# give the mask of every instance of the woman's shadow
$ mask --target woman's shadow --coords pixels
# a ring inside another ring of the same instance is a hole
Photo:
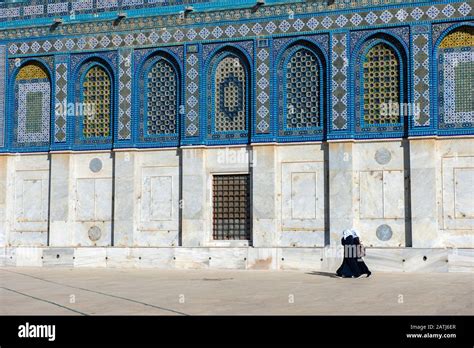
[[[307,273],[305,274],[314,275],[323,276],[331,278],[339,278],[336,274],[329,272],[312,271],[312,272]]]

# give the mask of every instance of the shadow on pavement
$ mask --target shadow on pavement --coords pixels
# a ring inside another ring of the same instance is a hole
[[[330,272],[326,272],[312,271],[314,272],[305,273],[308,274],[312,275],[325,276],[331,278],[340,278],[335,274]]]

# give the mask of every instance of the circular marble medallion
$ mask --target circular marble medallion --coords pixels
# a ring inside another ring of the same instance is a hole
[[[91,160],[89,164],[89,167],[92,172],[97,173],[101,171],[102,167],[102,162],[100,159],[96,158],[95,158]]]
[[[382,224],[377,228],[376,233],[377,238],[382,241],[387,241],[391,239],[393,234],[392,230],[390,226],[386,224]]]
[[[391,155],[390,151],[385,148],[382,148],[377,150],[375,155],[375,159],[379,164],[384,165],[388,164],[391,160]]]

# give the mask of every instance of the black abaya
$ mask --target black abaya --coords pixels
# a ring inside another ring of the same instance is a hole
[[[344,247],[344,259],[342,264],[336,272],[337,275],[341,277],[358,277],[364,274],[370,275],[371,273],[365,263],[361,257],[360,252],[360,242],[358,237],[355,238],[349,235],[346,239],[342,238],[341,242]]]

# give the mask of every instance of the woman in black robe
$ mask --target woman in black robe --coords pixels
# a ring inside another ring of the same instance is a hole
[[[362,246],[359,238],[355,230],[345,230],[342,237],[341,242],[344,248],[344,259],[342,264],[336,272],[339,277],[347,278],[356,277],[354,278],[360,277],[362,274],[366,274],[368,278],[371,274],[371,273],[362,258]]]

